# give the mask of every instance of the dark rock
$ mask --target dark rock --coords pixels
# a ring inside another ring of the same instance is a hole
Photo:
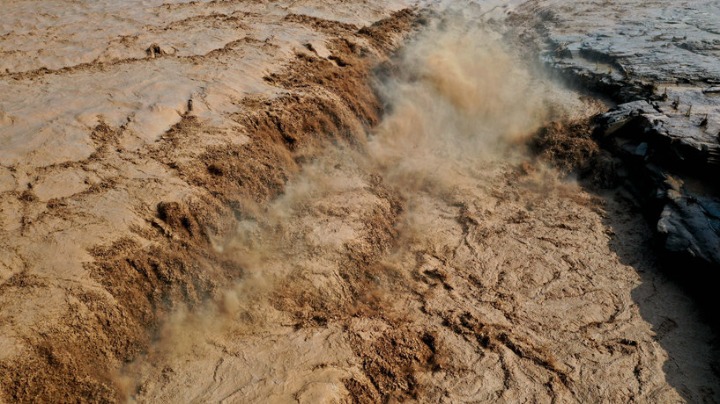
[[[594,3],[575,3],[570,7],[557,7],[549,0],[538,0],[525,16],[521,9],[515,19],[524,30],[522,38],[535,38],[543,62],[561,77],[571,84],[606,96],[620,105],[597,118],[596,137],[605,148],[622,160],[627,172],[626,183],[644,207],[644,213],[655,226],[664,251],[683,262],[720,269],[720,159],[720,27],[720,3],[712,0],[684,1],[661,0],[650,4],[635,0]],[[551,14],[553,18],[542,18],[543,10]],[[536,19],[536,24],[523,24],[529,19]]]
[[[689,256],[712,265],[720,265],[720,201],[714,179],[718,171],[708,147],[704,147],[691,138],[684,140],[682,131],[674,132],[673,126],[667,124],[674,119],[656,111],[648,102],[638,101],[621,105],[597,118],[598,126],[596,134],[604,146],[623,159],[632,172],[629,185],[646,208],[646,213],[656,224],[658,234],[664,248],[670,253]]]

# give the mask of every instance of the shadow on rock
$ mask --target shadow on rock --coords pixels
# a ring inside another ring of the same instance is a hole
[[[640,284],[632,291],[632,297],[638,308],[643,319],[652,325],[653,339],[667,352],[668,358],[663,365],[666,380],[687,402],[716,402],[720,397],[720,391],[713,381],[717,381],[720,361],[720,354],[717,333],[717,313],[708,316],[712,310],[708,304],[707,295],[689,287],[688,282],[676,282],[676,277],[668,275],[668,269],[676,273],[680,265],[688,265],[687,262],[668,261],[658,253],[651,229],[643,217],[642,210],[618,190],[606,195],[607,207],[604,221],[613,232],[610,245],[622,263],[633,267],[641,278]],[[636,369],[636,373],[642,373],[642,369]]]
[[[647,195],[654,189],[650,183],[644,190],[641,182],[636,181],[637,169],[603,148],[593,139],[594,126],[587,122],[553,123],[539,131],[532,144],[534,150],[540,157],[550,161],[562,171],[581,178],[580,183],[587,191],[600,197],[604,203],[603,221],[610,234],[610,247],[622,264],[631,266],[641,279],[631,295],[643,319],[652,326],[654,342],[660,345],[668,355],[662,367],[667,381],[687,402],[717,402],[720,398],[720,390],[715,382],[720,374],[720,341],[717,336],[720,317],[714,309],[717,300],[709,274],[713,269],[703,260],[690,258],[685,254],[673,254],[664,247],[667,240],[653,230],[650,223],[656,223],[659,212],[637,195]],[[646,370],[639,362],[634,374],[640,380]]]

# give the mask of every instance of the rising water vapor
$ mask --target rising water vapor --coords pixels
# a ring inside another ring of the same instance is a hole
[[[435,19],[393,60],[392,73],[377,80],[377,92],[386,105],[386,114],[379,126],[371,130],[362,146],[334,145],[303,166],[301,173],[287,184],[284,194],[266,206],[249,205],[239,216],[236,232],[229,238],[214,240],[216,252],[230,257],[244,271],[240,282],[218,293],[215,299],[203,307],[179,311],[167,321],[148,357],[129,368],[128,374],[145,376],[154,364],[202,354],[205,346],[229,337],[238,339],[280,334],[297,322],[296,316],[311,318],[319,308],[339,317],[353,314],[357,305],[375,302],[410,274],[404,272],[407,247],[403,245],[433,222],[427,211],[415,208],[418,198],[437,198],[451,202],[458,188],[475,187],[495,164],[514,164],[526,157],[523,142],[554,114],[572,107],[562,92],[531,70],[497,32],[459,15]],[[375,273],[373,286],[360,294],[350,280],[360,276],[351,272],[358,262],[374,261],[390,273]],[[138,381],[133,375],[122,382],[132,390]],[[315,315],[325,322],[327,313]]]
[[[522,150],[521,142],[546,121],[549,113],[549,100],[543,98],[546,85],[530,72],[502,41],[500,35],[482,26],[457,17],[449,20],[436,21],[433,27],[423,33],[402,54],[397,75],[384,82],[379,90],[392,110],[378,128],[368,147],[374,162],[385,170],[387,179],[402,187],[431,180],[436,187],[452,185],[455,176],[450,172],[458,163],[469,165],[505,157]]]

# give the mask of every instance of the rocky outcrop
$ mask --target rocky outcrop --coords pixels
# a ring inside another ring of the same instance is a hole
[[[600,124],[597,133],[603,143],[624,160],[627,168],[621,175],[626,178],[636,197],[647,207],[646,213],[656,224],[656,230],[666,251],[676,255],[685,255],[709,265],[720,265],[720,204],[717,198],[713,176],[718,173],[713,151],[717,144],[699,142],[691,136],[683,136],[691,130],[674,132],[678,122],[662,113],[660,109],[646,101],[636,101],[621,105],[598,118]]]
[[[683,260],[684,266],[716,267],[720,265],[720,201],[716,179],[720,162],[720,61],[720,8],[716,1],[675,2],[664,0],[649,5],[634,1],[574,4],[570,7],[562,7],[552,1],[530,1],[517,10],[514,21],[525,28],[523,35],[535,43],[544,63],[571,84],[605,96],[620,105],[598,118],[597,137],[606,148],[624,161],[625,167],[619,173],[642,204],[644,212],[653,223],[665,252]]]

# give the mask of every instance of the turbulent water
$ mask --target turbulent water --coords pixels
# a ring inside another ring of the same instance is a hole
[[[696,325],[690,304],[673,299],[681,294],[657,274],[647,245],[648,231],[627,202],[612,194],[598,197],[533,157],[523,144],[549,120],[570,121],[589,117],[602,107],[549,81],[522,61],[516,50],[498,34],[455,14],[432,22],[403,51],[377,85],[388,112],[377,128],[352,144],[330,148],[302,166],[300,173],[268,207],[246,208],[235,234],[215,242],[215,248],[242,261],[243,278],[210,307],[173,316],[146,363],[134,364],[129,373],[141,374],[139,401],[197,400],[335,402],[351,397],[362,402],[393,399],[429,402],[550,400],[573,401],[677,401],[684,396],[713,398],[710,368],[696,365],[711,334]],[[679,341],[688,350],[667,367],[668,352],[660,341],[679,327],[686,331],[666,339],[673,349]]]
[[[509,8],[480,2],[407,9],[401,3],[302,2],[141,2],[115,30],[93,40],[106,50],[95,57],[47,50],[49,70],[22,48],[8,55],[0,84],[16,103],[0,102],[0,129],[9,128],[0,140],[15,146],[24,135],[40,143],[36,148],[14,147],[0,162],[0,305],[0,382],[5,401],[254,402],[635,402],[719,401],[713,334],[699,319],[691,300],[657,271],[649,230],[636,206],[619,189],[599,190],[578,181],[551,158],[540,158],[529,144],[546,127],[554,134],[543,141],[569,155],[598,151],[567,139],[588,139],[588,119],[608,106],[562,86],[529,61],[531,52],[501,20]],[[81,145],[55,154],[43,135]],[[115,4],[96,3],[98,21],[113,20]],[[20,34],[7,34],[0,43],[16,47]],[[12,12],[25,17],[32,11],[18,2]],[[38,81],[46,81],[42,96],[33,97]],[[47,120],[40,107],[54,100]],[[516,16],[514,24],[535,24]],[[110,93],[109,100],[90,97]]]

